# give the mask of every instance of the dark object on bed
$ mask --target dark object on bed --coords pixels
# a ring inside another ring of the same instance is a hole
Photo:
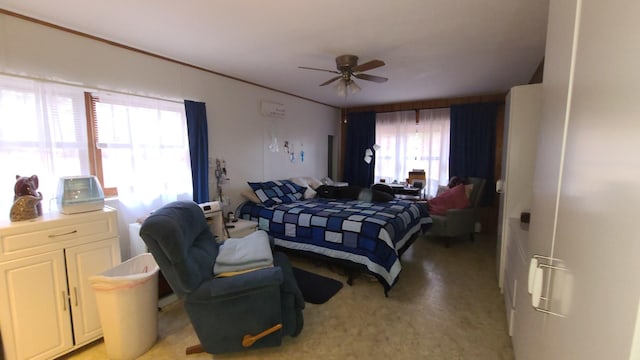
[[[140,234],[175,293],[184,300],[184,306],[201,344],[187,349],[187,353],[202,351],[215,354],[280,345],[284,335],[296,336],[301,332],[303,325],[302,309],[305,305],[287,257],[282,253],[273,253],[273,266],[263,268],[228,277],[214,277],[214,265],[221,247],[216,241],[199,206],[193,202],[181,201],[168,204],[157,210],[144,221]]]
[[[361,189],[360,194],[359,192],[358,200],[371,202],[378,203],[383,202],[387,202],[392,200],[396,197],[385,192],[364,188],[366,189]]]
[[[317,196],[321,198],[347,200],[360,200],[374,202],[388,202],[394,198],[393,194],[388,193],[374,189],[368,189],[357,186],[346,186],[340,187],[328,185],[322,185],[316,188]]]
[[[293,267],[293,273],[300,289],[303,295],[305,301],[314,304],[323,304],[336,294],[344,285],[339,281],[297,268]]]
[[[371,189],[377,191],[383,192],[388,194],[392,196],[392,198],[395,194],[395,193],[392,187],[386,184],[378,183],[371,185]]]
[[[401,270],[400,255],[412,244],[420,230],[426,231],[432,222],[425,204],[396,199],[381,203],[353,200],[342,200],[317,198],[269,207],[249,202],[242,204],[237,211],[240,218],[258,221],[260,229],[268,232],[273,238],[277,246],[299,252],[317,255],[359,269],[364,269],[376,277],[384,287],[386,294],[397,281]],[[351,277],[347,283],[351,284]]]

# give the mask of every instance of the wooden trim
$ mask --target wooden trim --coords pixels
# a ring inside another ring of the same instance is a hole
[[[346,111],[350,113],[353,112],[358,112],[373,111],[377,113],[413,110],[444,108],[449,107],[452,105],[474,103],[496,103],[503,104],[505,101],[506,93],[493,94],[472,96],[459,97],[438,99],[422,100],[407,102],[387,104],[357,107],[347,108]]]
[[[113,46],[145,55],[170,62],[205,72],[237,81],[265,89],[294,97],[333,108],[338,109],[339,107],[320,102],[312,99],[273,88],[218,72],[202,67],[153,53],[109,40],[85,33],[58,25],[31,17],[0,8],[0,13],[44,26],[69,33]]]
[[[90,92],[85,92],[84,94],[85,100],[88,149],[90,168],[90,173],[96,176],[102,185],[105,196],[112,197],[119,195],[116,187],[105,187],[101,148],[97,148],[97,125],[95,107],[95,99]]]
[[[99,155],[101,158],[100,150],[95,145],[96,136],[95,121],[95,113],[94,109],[93,98],[89,92],[85,92],[84,95],[86,116],[87,140],[89,160],[90,173],[96,175],[102,184],[104,184],[102,174],[98,174],[98,167],[96,162]]]

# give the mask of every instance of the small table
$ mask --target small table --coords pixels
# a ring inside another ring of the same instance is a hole
[[[248,235],[256,231],[258,227],[258,222],[243,219],[239,219],[235,222],[230,222],[226,223],[227,229],[231,238],[240,238]],[[232,225],[234,227],[228,227]]]

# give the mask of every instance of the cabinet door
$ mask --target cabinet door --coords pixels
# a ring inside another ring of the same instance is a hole
[[[504,131],[502,173],[501,177],[503,189],[500,198],[498,234],[498,262],[499,286],[502,287],[506,269],[506,260],[509,237],[509,218],[520,218],[521,211],[531,211],[534,168],[536,157],[536,143],[539,125],[542,114],[542,84],[537,84],[512,87],[507,97]],[[515,272],[514,268],[507,271]]]
[[[556,234],[557,207],[562,175],[561,168],[564,155],[566,125],[569,117],[570,87],[574,56],[575,40],[573,35],[577,20],[578,0],[550,1],[545,61],[544,68],[542,117],[540,122],[536,152],[536,163],[533,186],[532,209],[528,242],[525,249],[527,261],[534,255],[553,256],[553,246]],[[534,310],[528,292],[524,293],[527,301],[518,295],[516,299],[517,319],[515,323],[513,336],[514,352],[518,360],[539,359],[545,358],[556,359],[550,354],[543,354],[554,350],[543,345],[546,321],[548,316]],[[528,278],[528,266],[518,270],[519,283],[526,285]],[[544,296],[549,297],[545,290]]]
[[[88,280],[90,276],[101,273],[120,263],[118,238],[114,238],[65,249],[67,265],[69,289],[75,342],[78,345],[94,340],[102,335],[102,331],[94,293]]]
[[[2,322],[1,326],[3,346],[8,359],[43,359],[52,358],[57,354],[61,353],[73,346],[73,342],[66,280],[64,256],[62,250],[0,264],[0,309]]]
[[[560,259],[567,271],[551,271],[551,309],[567,317],[549,317],[545,331],[547,349],[553,349],[553,359],[639,359],[637,318],[640,287],[638,276],[640,272],[637,207],[640,200],[640,186],[637,181],[640,174],[640,100],[640,50],[637,39],[640,28],[637,16],[640,11],[640,1],[608,1],[584,0],[581,4],[570,117],[568,123],[561,192],[558,205],[557,230],[553,256]]]

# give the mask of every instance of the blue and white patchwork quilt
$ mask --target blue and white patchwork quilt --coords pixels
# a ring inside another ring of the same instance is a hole
[[[384,203],[375,203],[356,200],[340,200],[320,198],[316,198],[268,207],[247,201],[238,208],[238,217],[259,222],[259,229],[267,231],[274,239],[276,245],[286,248],[314,253],[362,265],[377,277],[387,291],[396,283],[401,269],[399,254],[410,245],[414,234],[421,230],[426,231],[432,223],[426,205],[406,200],[394,200]]]

